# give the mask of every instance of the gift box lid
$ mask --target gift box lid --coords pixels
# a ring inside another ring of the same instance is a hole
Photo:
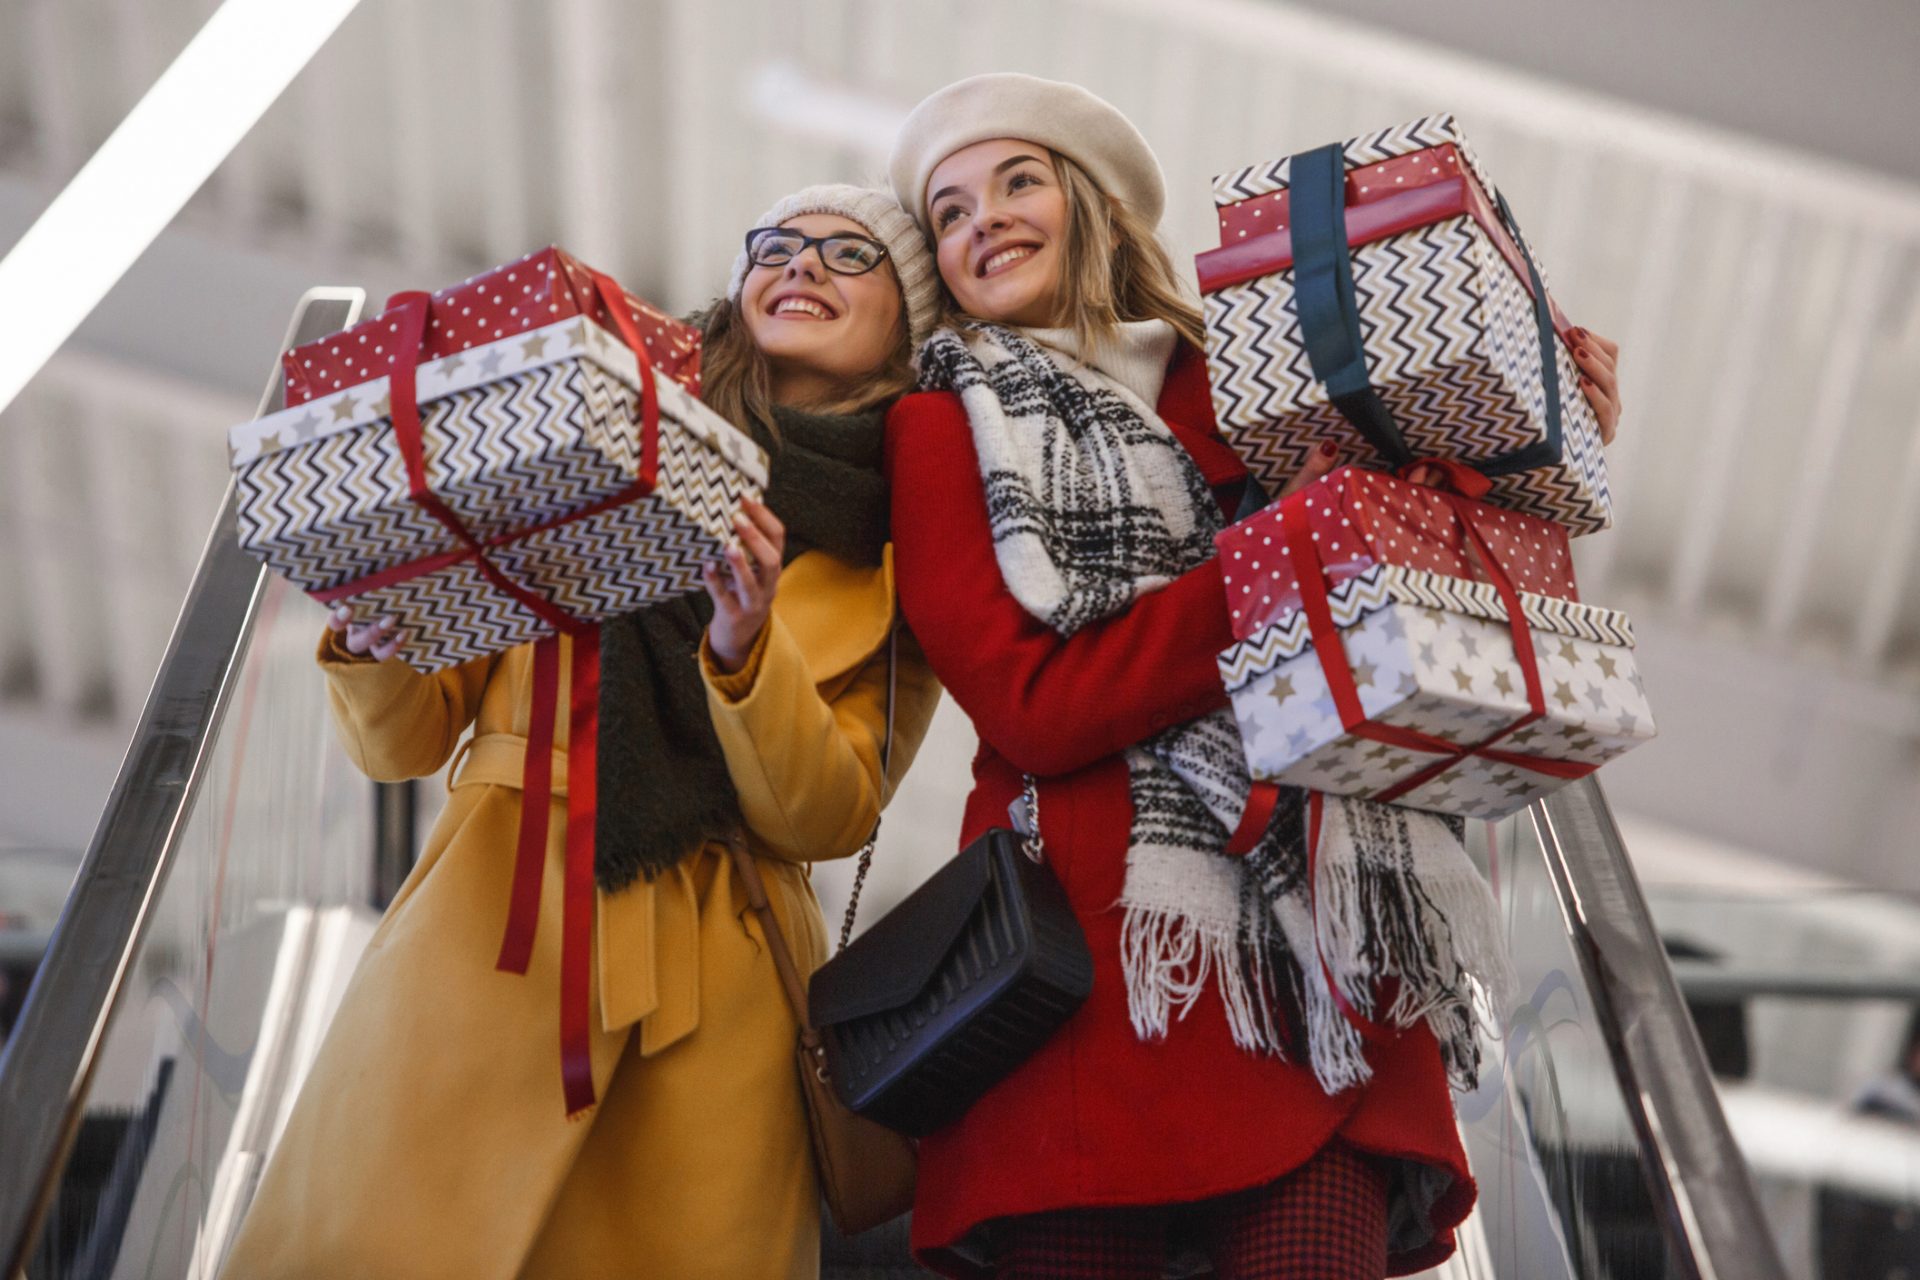
[[[1488,192],[1496,190],[1451,113],[1438,113],[1344,141],[1341,145],[1348,178],[1348,205],[1376,202],[1443,177],[1455,176],[1464,169]],[[1213,202],[1222,212],[1223,243],[1228,230],[1246,228],[1256,209],[1262,210],[1262,222],[1273,222],[1273,208],[1285,208],[1284,203],[1251,206],[1232,216],[1227,211],[1265,196],[1278,195],[1290,189],[1292,155],[1277,160],[1261,162],[1213,178]],[[1271,224],[1249,229],[1255,234],[1275,229]]]
[[[595,364],[634,391],[641,390],[639,367],[634,353],[598,323],[578,316],[420,364],[415,374],[417,399],[422,404],[543,366],[583,358]],[[384,422],[390,417],[390,377],[384,374],[229,429],[230,464],[237,470],[277,451]],[[762,488],[769,482],[765,452],[745,433],[696,399],[689,390],[668,376],[654,379],[661,414],[685,427]]]
[[[1343,629],[1382,609],[1405,604],[1506,623],[1509,615],[1493,585],[1391,564],[1379,564],[1335,587],[1328,595],[1334,625]],[[1521,591],[1522,612],[1532,632],[1631,648],[1634,642],[1630,619],[1624,612]],[[1304,611],[1295,610],[1221,653],[1220,670],[1229,694],[1313,646],[1311,631]]]
[[[589,317],[612,329],[592,269],[559,247],[549,246],[431,295],[427,325],[417,363],[424,364],[529,332],[577,316]],[[297,405],[386,376],[399,352],[394,340],[400,329],[390,309],[340,332],[289,350],[283,358],[287,405]],[[698,394],[701,349],[699,331],[621,289],[621,295],[655,369]]]
[[[1345,220],[1348,244],[1355,248],[1448,218],[1466,216],[1478,223],[1524,287],[1533,291],[1525,257],[1493,205],[1495,188],[1451,115],[1439,113],[1342,143],[1346,173]],[[1214,196],[1220,222],[1220,248],[1196,254],[1195,261],[1201,292],[1207,295],[1243,282],[1292,268],[1290,185],[1292,156],[1226,173],[1214,178]],[[1564,340],[1572,324],[1549,295],[1554,327]],[[1551,296],[1551,282],[1536,258],[1534,265]]]
[[[1487,575],[1462,526],[1458,508],[1438,490],[1404,481],[1390,474],[1343,466],[1291,496],[1232,526],[1216,537],[1234,633],[1243,640],[1300,605],[1299,575],[1286,552],[1282,529],[1289,512],[1307,518],[1329,582],[1343,582],[1382,562],[1464,579],[1484,581]],[[1476,518],[1478,531],[1520,590],[1577,602],[1579,597],[1566,530],[1551,521],[1477,502],[1463,504]]]

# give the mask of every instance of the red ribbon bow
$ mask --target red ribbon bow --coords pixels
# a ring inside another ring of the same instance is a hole
[[[1451,506],[1507,614],[1514,653],[1522,673],[1529,710],[1518,719],[1478,742],[1463,746],[1417,730],[1372,722],[1365,714],[1340,632],[1332,617],[1327,573],[1307,520],[1308,489],[1285,500],[1281,530],[1285,547],[1300,580],[1303,612],[1344,731],[1393,747],[1440,756],[1434,763],[1372,797],[1376,801],[1391,802],[1414,791],[1468,757],[1476,756],[1558,779],[1573,780],[1595,772],[1596,765],[1536,757],[1497,748],[1495,744],[1546,715],[1545,697],[1531,634],[1518,589],[1479,528],[1480,508],[1469,494],[1487,491],[1487,479],[1460,463],[1451,460],[1410,464],[1439,467],[1453,487],[1436,491]]]

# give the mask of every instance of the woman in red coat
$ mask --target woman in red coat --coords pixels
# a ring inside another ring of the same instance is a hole
[[[1096,970],[1092,996],[1063,1029],[953,1125],[923,1140],[913,1243],[920,1260],[950,1276],[1158,1276],[1184,1252],[1205,1253],[1221,1277],[1375,1277],[1418,1270],[1446,1258],[1475,1194],[1455,1127],[1441,1045],[1422,1017],[1401,1018],[1336,1064],[1299,1000],[1303,979],[1213,944],[1199,925],[1174,933],[1137,905],[1233,869],[1224,858],[1167,864],[1189,869],[1170,886],[1144,885],[1163,847],[1210,838],[1217,854],[1233,821],[1166,743],[1227,707],[1214,659],[1233,642],[1211,535],[1230,515],[1247,473],[1215,431],[1196,315],[1151,232],[1164,200],[1157,162],[1125,118],[1083,89],[997,74],[964,81],[928,98],[905,123],[890,166],[896,193],[933,236],[942,276],[968,320],[922,349],[923,382],[941,387],[899,401],[887,429],[901,606],[937,675],[972,719],[981,740],[961,842],[1003,824],[1027,773],[1037,778],[1043,848],[1085,932]],[[1610,421],[1611,360],[1591,372]],[[1296,485],[1332,468],[1323,454]]]

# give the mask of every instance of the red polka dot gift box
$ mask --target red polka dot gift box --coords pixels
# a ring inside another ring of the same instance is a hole
[[[1654,720],[1635,662],[1631,623],[1623,613],[1578,602],[1564,532],[1548,522],[1477,502],[1488,482],[1463,464],[1448,465],[1451,489],[1426,489],[1383,474],[1343,468],[1222,533],[1217,540],[1236,632],[1241,638],[1218,659],[1255,779],[1475,818],[1503,817],[1654,736]]]
[[[1286,520],[1306,521],[1320,569],[1333,586],[1383,564],[1485,582],[1489,571],[1476,552],[1456,494],[1406,482],[1391,474],[1343,466],[1301,492],[1313,495],[1292,504],[1277,503],[1222,532],[1216,539],[1235,636],[1244,640],[1302,607],[1300,567],[1287,553]],[[1566,531],[1549,520],[1474,503],[1478,532],[1521,590],[1577,603],[1579,598]]]
[[[547,248],[436,294],[398,294],[382,314],[284,356],[288,408],[231,430],[228,441],[239,492],[239,539],[247,550],[323,603],[348,602],[360,618],[394,615],[407,634],[401,657],[427,672],[701,589],[700,566],[729,544],[740,500],[761,493],[767,477],[765,455],[751,439],[698,401],[699,335],[559,249]]]
[[[1390,469],[1422,457],[1464,461],[1492,479],[1488,502],[1555,520],[1576,536],[1609,526],[1611,502],[1596,416],[1581,391],[1564,318],[1508,209],[1449,114],[1437,116],[1228,173],[1214,180],[1221,246],[1197,256],[1214,405],[1221,429],[1269,492],[1279,492],[1321,442],[1333,442],[1348,462]]]

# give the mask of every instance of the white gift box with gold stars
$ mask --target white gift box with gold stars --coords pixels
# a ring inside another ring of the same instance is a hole
[[[767,481],[766,458],[759,446],[667,375],[652,378],[659,410],[657,482],[645,497],[608,505],[635,484],[642,450],[641,381],[636,355],[618,338],[587,317],[576,316],[418,364],[415,373],[428,488],[483,546],[487,565],[413,496],[391,421],[389,377],[372,378],[232,429],[228,439],[239,492],[239,540],[248,551],[322,601],[347,600],[361,618],[392,614],[408,635],[400,656],[426,672],[552,634],[553,628],[489,578],[486,568],[577,620],[597,621],[701,588],[700,566],[733,541],[732,519],[743,496],[759,497]]]
[[[1412,730],[1452,745],[1451,754],[1376,741],[1342,721],[1304,611],[1293,612],[1224,652],[1219,661],[1255,778],[1340,794],[1386,799],[1405,806],[1473,818],[1498,819],[1566,783],[1564,764],[1527,768],[1526,760],[1596,767],[1654,736],[1655,725],[1635,662],[1630,621],[1621,612],[1524,592],[1519,594],[1539,673],[1543,715],[1494,742],[1487,741],[1532,711],[1506,608],[1492,584],[1381,564],[1331,590],[1329,604],[1348,667],[1368,724]],[[1410,790],[1405,784],[1444,765]]]

